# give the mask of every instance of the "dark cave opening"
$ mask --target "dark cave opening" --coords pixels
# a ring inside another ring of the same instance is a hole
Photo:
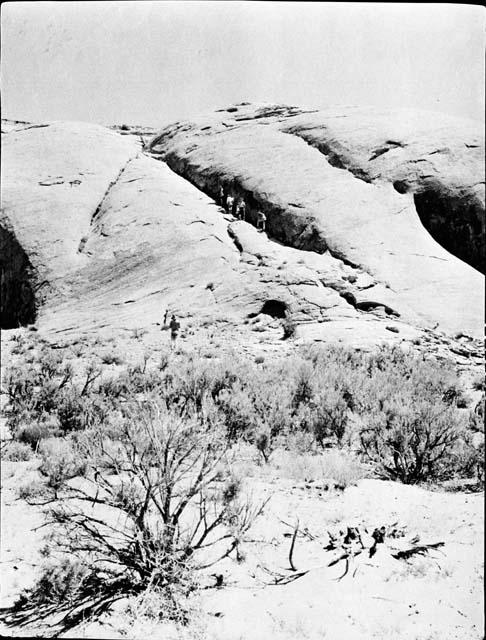
[[[288,308],[287,304],[281,301],[275,300],[267,300],[261,308],[260,313],[268,315],[274,318],[278,318],[282,319],[286,317],[287,312]]]
[[[10,329],[34,323],[36,318],[36,311],[35,296],[32,284],[32,268],[25,252],[11,231],[0,227],[0,277],[1,281],[0,294],[0,329]]]
[[[446,193],[438,188],[430,188],[414,194],[414,199],[416,210],[423,225],[436,241],[449,252],[484,274],[485,273],[484,254],[485,231],[484,212],[482,204],[479,199],[472,196],[467,197]]]

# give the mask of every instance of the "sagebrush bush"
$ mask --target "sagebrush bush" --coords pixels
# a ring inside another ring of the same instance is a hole
[[[89,568],[79,560],[67,557],[63,557],[58,562],[47,562],[43,567],[42,573],[38,583],[38,604],[74,604],[83,590],[83,582],[89,577]]]
[[[100,358],[103,363],[108,365],[112,364],[119,365],[123,364],[124,360],[122,356],[118,353],[111,351],[106,351],[100,354]]]
[[[38,450],[41,457],[42,461],[39,471],[48,478],[48,486],[57,491],[68,480],[76,476],[84,474],[86,469],[86,461],[79,457],[73,446],[72,441],[62,438],[49,438],[41,442]]]
[[[369,415],[361,435],[361,442],[365,455],[376,464],[382,473],[388,477],[400,480],[405,483],[416,483],[424,480],[450,476],[453,468],[453,447],[460,438],[464,428],[464,418],[456,409],[423,398],[418,400],[411,394],[404,394],[403,389],[401,394],[385,400],[380,412]]]
[[[18,497],[29,502],[36,502],[41,499],[43,500],[46,496],[46,485],[41,480],[37,479],[30,479],[20,485],[18,489]]]
[[[6,414],[8,425],[14,438],[30,444],[34,449],[42,438],[58,435],[58,429],[66,433],[84,428],[104,419],[105,415],[102,407],[95,394],[91,393],[93,385],[100,375],[100,371],[91,363],[87,366],[84,377],[79,385],[74,385],[74,374],[71,365],[63,363],[62,356],[57,353],[53,353],[44,347],[39,356],[39,363],[22,367],[15,365],[7,368],[4,384],[8,399]]]
[[[0,451],[1,453],[1,459],[5,461],[17,462],[22,461],[27,461],[31,459],[33,455],[32,449],[29,445],[21,442],[11,441],[1,447]]]
[[[19,424],[14,434],[15,438],[21,443],[28,445],[35,451],[38,447],[39,443],[44,439],[61,435],[61,430],[58,422],[55,416],[49,416],[49,414],[44,414],[36,421],[29,421],[31,416],[25,416],[25,420],[19,422]]]
[[[327,450],[310,453],[302,451],[302,452],[279,450],[274,453],[271,464],[276,467],[281,477],[290,478],[299,481],[315,483],[317,487],[325,489],[331,487],[343,490],[349,486],[354,485],[368,474],[368,470],[354,454],[341,450]]]

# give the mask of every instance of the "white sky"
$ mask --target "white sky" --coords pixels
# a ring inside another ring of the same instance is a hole
[[[7,3],[2,5],[2,47],[1,76],[3,117],[36,121],[60,119],[86,120],[91,122],[145,124],[155,126],[241,101],[269,101],[308,106],[343,105],[375,105],[383,107],[413,107],[484,120],[484,56],[486,13],[481,6],[452,4],[227,2],[178,2],[63,2]]]

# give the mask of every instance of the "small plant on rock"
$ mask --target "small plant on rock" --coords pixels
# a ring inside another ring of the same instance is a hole
[[[282,339],[285,340],[295,337],[297,329],[297,325],[295,321],[289,317],[285,317],[282,322],[283,334]]]

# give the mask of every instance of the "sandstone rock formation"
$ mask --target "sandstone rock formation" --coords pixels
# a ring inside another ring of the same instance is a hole
[[[1,327],[9,328],[35,321],[48,332],[96,331],[105,326],[128,328],[159,325],[166,309],[200,324],[215,323],[252,336],[273,326],[279,335],[282,317],[291,317],[303,338],[363,342],[413,338],[423,329],[438,326],[445,331],[479,335],[482,330],[482,275],[446,250],[425,230],[416,209],[416,198],[423,186],[423,176],[412,172],[413,158],[400,165],[387,162],[400,147],[383,151],[370,161],[380,143],[375,129],[381,120],[376,116],[368,136],[349,127],[346,153],[342,152],[340,132],[318,122],[325,115],[290,108],[256,107],[244,105],[187,123],[170,126],[143,148],[150,130],[122,127],[115,130],[81,123],[6,123],[3,147],[0,241],[2,274]],[[438,170],[443,192],[455,188],[457,212],[462,211],[461,199],[471,186],[479,201],[478,175],[471,155],[454,182]],[[236,221],[217,205],[214,198],[222,181],[246,198],[248,221]],[[268,213],[268,234],[258,232],[253,223],[259,209]],[[405,139],[387,132],[386,140]],[[478,140],[471,135],[468,145]]]
[[[453,250],[479,268],[484,245],[484,176],[481,132],[476,132],[473,124],[452,118],[407,111],[387,114],[358,109],[339,111],[307,111],[288,107],[239,105],[189,123],[177,123],[168,127],[152,140],[150,147],[176,171],[210,194],[215,194],[220,182],[229,185],[235,193],[244,195],[249,209],[249,220],[254,221],[257,210],[266,212],[270,235],[287,245],[313,252],[328,253],[369,274],[383,285],[376,303],[388,307],[387,298],[394,298],[395,310],[409,320],[438,325],[448,331],[465,330],[478,334],[482,332],[483,279],[480,273],[448,252]]]

